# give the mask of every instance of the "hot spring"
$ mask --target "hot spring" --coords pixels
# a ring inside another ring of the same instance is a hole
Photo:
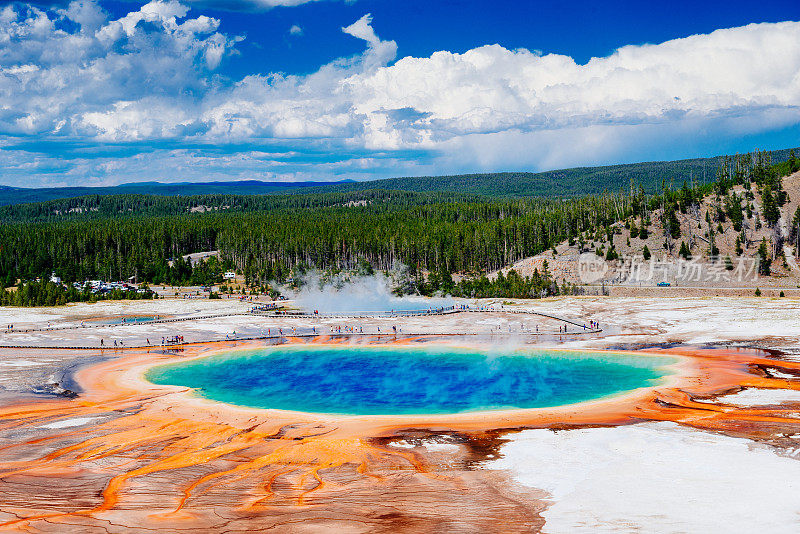
[[[148,315],[146,316],[142,315],[142,316],[136,315],[138,316],[123,316],[111,318],[91,319],[85,322],[101,325],[137,324],[142,323],[148,323],[165,317],[161,316],[152,316]]]
[[[675,362],[673,358],[614,353],[543,351],[491,351],[435,347],[414,348],[376,347],[316,347],[300,346],[229,352],[193,360],[153,367],[146,374],[146,378],[156,384],[192,387],[197,394],[210,399],[249,407],[347,415],[437,414],[492,410],[550,407],[597,399],[656,384],[670,372],[664,367]]]

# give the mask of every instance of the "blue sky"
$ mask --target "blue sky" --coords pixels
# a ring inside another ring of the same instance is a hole
[[[275,9],[267,13],[238,12],[234,13],[208,9],[203,11],[223,20],[222,30],[231,33],[245,33],[248,38],[242,49],[252,51],[230,62],[230,72],[240,75],[259,69],[263,71],[310,72],[338,57],[345,57],[361,52],[360,44],[343,34],[340,29],[367,13],[373,14],[373,26],[378,36],[398,42],[398,56],[426,57],[440,49],[460,53],[487,44],[499,44],[509,49],[522,48],[569,55],[579,63],[611,54],[615,49],[628,44],[653,43],[755,22],[775,22],[800,19],[800,3],[787,0],[775,2],[675,1],[650,2],[636,1],[602,2],[587,0],[565,2],[505,0],[487,1],[463,0],[359,0],[351,3],[328,1],[310,3],[292,8]],[[305,39],[290,39],[285,33],[295,24],[303,28]],[[130,4],[117,2],[114,9],[123,14]]]
[[[101,185],[138,181],[269,180],[341,180],[483,171],[536,170],[582,165],[679,158],[800,145],[800,22],[800,3],[793,1],[733,2],[587,2],[320,0],[177,0],[145,2],[86,0],[75,2],[0,2],[0,184],[22,186]]]

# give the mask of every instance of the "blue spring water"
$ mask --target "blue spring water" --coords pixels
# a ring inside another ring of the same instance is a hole
[[[146,378],[156,384],[187,386],[206,398],[243,406],[323,413],[362,415],[400,414],[435,414],[504,409],[548,407],[580,402],[652,385],[669,373],[663,367],[674,362],[673,358],[585,352],[511,351],[496,353],[451,348],[297,347],[226,353],[204,358],[154,367],[147,372]]]
[[[93,319],[86,322],[97,324],[107,324],[111,325],[126,324],[134,324],[151,322],[159,318],[161,316],[127,316],[123,317],[119,317],[108,319]]]

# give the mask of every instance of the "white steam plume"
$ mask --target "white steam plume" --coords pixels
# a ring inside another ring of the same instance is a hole
[[[393,279],[381,273],[365,276],[337,275],[324,280],[318,272],[309,272],[303,278],[303,285],[299,290],[286,289],[282,291],[284,295],[294,300],[297,306],[307,311],[317,310],[322,313],[380,312],[425,310],[451,306],[455,302],[451,297],[431,298],[410,296],[398,297],[391,292],[394,285]]]

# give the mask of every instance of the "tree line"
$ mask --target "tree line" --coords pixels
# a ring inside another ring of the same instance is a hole
[[[72,286],[66,286],[47,280],[33,280],[23,282],[9,292],[0,282],[0,306],[34,307],[39,306],[55,306],[62,305],[72,302],[95,302],[103,300],[131,300],[152,299],[156,297],[155,293],[151,291],[140,293],[136,291],[127,291],[115,289],[105,293],[93,293],[89,287],[78,289]]]
[[[556,293],[546,273],[525,279],[507,276],[490,282],[480,276],[551,248],[564,240],[579,241],[611,232],[612,223],[640,218],[637,234],[646,236],[649,214],[661,207],[666,227],[676,240],[681,233],[675,214],[691,209],[706,195],[714,191],[721,198],[719,215],[738,220],[749,205],[728,192],[733,185],[742,184],[760,191],[768,224],[777,219],[771,206],[786,202],[780,177],[800,169],[800,161],[792,152],[787,160],[773,165],[768,154],[757,152],[723,159],[713,183],[686,183],[678,190],[664,182],[661,193],[653,195],[632,183],[628,191],[561,199],[546,198],[498,199],[449,193],[382,190],[276,196],[218,195],[175,197],[140,195],[90,196],[0,208],[0,284],[9,287],[21,280],[49,279],[51,272],[68,282],[96,279],[121,281],[134,276],[138,282],[179,285],[220,283],[223,271],[233,268],[244,274],[248,285],[264,286],[271,281],[283,282],[302,269],[349,269],[363,262],[387,271],[400,262],[408,266],[422,293],[450,288],[452,272],[468,277],[458,291],[477,296]],[[192,265],[181,257],[192,252],[219,250],[222,256]],[[800,214],[793,222],[800,228]]]
[[[50,221],[13,222],[0,227],[0,278],[8,287],[18,279],[29,280],[55,273],[67,282],[92,279],[123,280],[135,275],[138,281],[154,283],[172,282],[203,283],[205,278],[216,279],[223,268],[232,267],[244,273],[249,282],[283,281],[298,267],[350,269],[362,258],[378,269],[389,269],[399,261],[416,270],[478,273],[492,270],[547,249],[568,236],[618,220],[630,212],[632,199],[626,195],[598,195],[564,201],[540,199],[513,200],[457,199],[436,193],[373,191],[346,195],[334,194],[302,196],[266,203],[264,209],[166,214],[136,214],[136,209],[123,216],[89,216]],[[193,268],[179,258],[184,254],[219,249],[223,259],[218,265],[201,264]],[[193,276],[195,269],[205,269],[209,276]],[[110,199],[110,203],[127,202],[132,199]]]

